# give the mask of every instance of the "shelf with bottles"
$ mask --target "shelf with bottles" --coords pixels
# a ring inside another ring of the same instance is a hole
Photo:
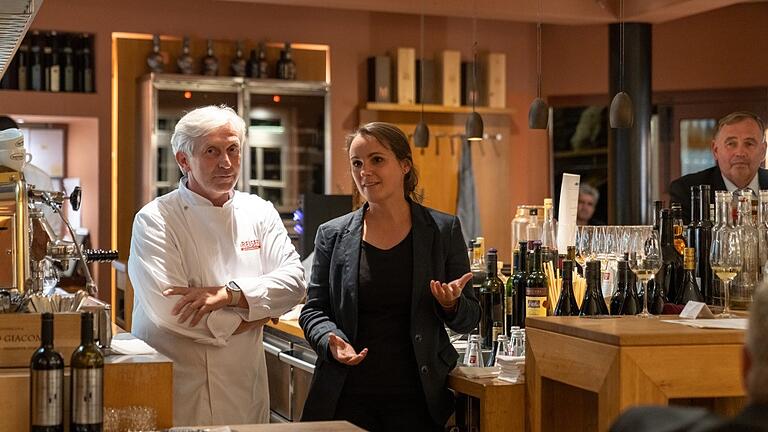
[[[328,82],[328,47],[323,45],[283,42],[226,41],[207,39],[192,39],[186,37],[147,35],[142,38],[132,38],[135,48],[144,55],[146,71],[161,74],[178,74],[190,77],[198,76],[219,77],[225,76],[252,79],[318,81]]]
[[[23,39],[0,83],[0,89],[5,90],[78,93],[95,93],[95,80],[93,50],[93,35],[88,33],[72,33],[32,29]]]

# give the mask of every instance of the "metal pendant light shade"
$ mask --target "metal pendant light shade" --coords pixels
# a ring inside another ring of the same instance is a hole
[[[547,103],[541,98],[537,97],[532,102],[529,109],[528,122],[530,129],[547,129],[548,126],[549,110]]]
[[[627,93],[622,91],[616,94],[611,102],[609,116],[610,126],[613,128],[631,128],[633,125],[634,116],[633,109],[633,104],[630,97]]]
[[[430,134],[429,129],[426,123],[422,119],[417,125],[414,132],[413,138],[415,147],[420,148],[424,148],[428,147]]]
[[[472,141],[479,141],[483,139],[483,121],[481,117],[476,111],[472,111],[467,119],[466,126],[466,136],[467,140]]]

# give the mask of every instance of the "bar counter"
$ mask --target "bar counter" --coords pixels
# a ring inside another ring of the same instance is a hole
[[[693,404],[706,406],[721,414],[735,414],[745,403],[741,374],[741,354],[744,341],[744,331],[699,329],[661,321],[677,317],[670,316],[659,319],[641,319],[633,317],[602,317],[598,318],[566,317],[527,318],[526,377],[531,431],[607,431],[614,420],[625,409],[635,405],[650,404]]]

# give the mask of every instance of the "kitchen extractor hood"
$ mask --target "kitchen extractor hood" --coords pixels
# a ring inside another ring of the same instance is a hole
[[[3,76],[7,68],[36,14],[42,4],[43,0],[2,0],[0,3],[0,79]]]

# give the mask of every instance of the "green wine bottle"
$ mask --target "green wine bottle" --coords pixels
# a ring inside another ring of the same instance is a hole
[[[71,359],[71,432],[98,432],[102,431],[103,415],[103,372],[104,360],[101,352],[94,342],[93,325],[93,313],[86,312],[81,314],[81,345],[74,350]]]
[[[30,365],[30,432],[63,432],[64,368],[64,362],[61,354],[55,351],[53,343],[54,337],[53,324],[54,314],[44,312],[41,316],[41,345],[33,354]]]

